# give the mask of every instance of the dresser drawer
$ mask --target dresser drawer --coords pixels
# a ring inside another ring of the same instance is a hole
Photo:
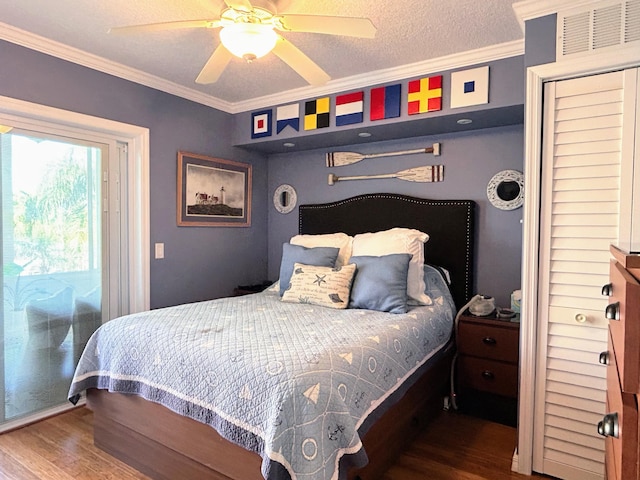
[[[640,393],[640,283],[619,263],[612,260],[610,270],[611,294],[609,298],[609,304],[606,315],[609,319],[609,327],[618,363],[618,372],[622,390],[629,393]]]
[[[609,347],[609,358],[607,368],[607,399],[606,412],[610,419],[614,416],[617,423],[616,435],[607,436],[605,442],[605,450],[608,480],[617,479],[622,480],[638,478],[638,408],[636,396],[629,393],[622,392],[620,387],[615,350],[615,346],[611,344],[610,336]],[[599,424],[599,430],[604,429],[604,423]],[[606,415],[602,422],[606,422]]]
[[[458,372],[459,378],[464,387],[513,398],[517,398],[518,384],[518,371],[517,364],[508,363],[486,359],[461,355],[458,359]]]
[[[481,323],[475,323],[471,321],[464,320],[459,323],[457,346],[459,353],[469,355],[503,361],[517,363],[519,359],[519,331],[517,327],[509,324],[500,325],[498,321],[493,321],[493,325],[488,325]]]

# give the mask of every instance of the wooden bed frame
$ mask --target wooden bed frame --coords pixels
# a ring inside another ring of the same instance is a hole
[[[260,471],[261,457],[224,439],[212,427],[174,413],[164,407],[134,395],[111,393],[105,390],[88,389],[87,404],[94,413],[94,439],[95,445],[154,479],[243,480],[256,480],[262,477]],[[425,246],[426,262],[445,267],[450,273],[452,280],[452,292],[458,306],[463,304],[472,296],[474,243],[474,202],[465,200],[429,200],[394,194],[367,194],[328,204],[300,206],[300,233],[315,234],[342,231],[351,235],[397,227],[415,228],[430,234],[430,239]],[[372,480],[380,477],[404,448],[423,428],[442,406],[442,398],[447,389],[454,347],[450,344],[416,382],[369,427],[362,439],[370,463],[360,469],[347,466],[350,456],[342,457],[340,478],[352,480]]]

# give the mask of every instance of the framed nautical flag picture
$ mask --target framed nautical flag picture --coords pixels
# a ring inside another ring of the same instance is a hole
[[[353,124],[362,123],[364,114],[364,92],[362,91],[336,96],[336,126],[341,126]]]
[[[300,105],[297,103],[276,107],[276,133],[279,134],[287,127],[291,127],[294,131],[299,131],[300,117]]]
[[[267,137],[272,135],[272,109],[252,113],[252,128],[251,139]]]
[[[370,92],[370,120],[380,120],[390,118],[395,118],[400,117],[401,109],[401,84],[397,84],[388,86],[372,88]]]
[[[427,77],[410,81],[408,85],[408,114],[411,115],[434,111],[438,111],[442,109],[442,75]]]
[[[489,103],[488,95],[489,91],[489,66],[482,67],[451,73],[451,108],[456,108]]]
[[[329,127],[330,119],[329,117],[330,113],[330,97],[323,97],[315,100],[305,102],[304,130],[310,130]]]

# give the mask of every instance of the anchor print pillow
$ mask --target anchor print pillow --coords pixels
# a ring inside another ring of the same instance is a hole
[[[312,304],[337,309],[344,309],[348,306],[352,282],[356,268],[356,264],[349,264],[338,267],[328,267],[307,265],[295,262],[289,288],[285,290],[281,300],[288,302],[297,303]]]

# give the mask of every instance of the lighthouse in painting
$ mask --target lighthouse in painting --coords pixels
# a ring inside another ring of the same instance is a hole
[[[220,190],[220,192],[219,203],[223,205],[225,204],[225,193],[224,186],[222,186]]]

